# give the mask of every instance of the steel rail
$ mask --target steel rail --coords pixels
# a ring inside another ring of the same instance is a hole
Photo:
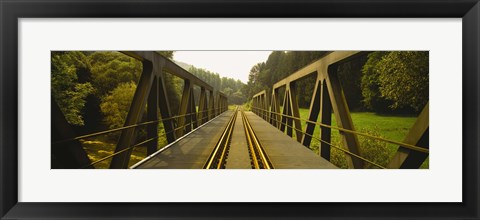
[[[233,133],[233,130],[236,119],[238,107],[237,108],[229,120],[226,127],[213,150],[211,154],[205,163],[206,164],[202,167],[205,169],[212,169],[214,168],[219,169],[223,168],[224,163],[226,159],[226,154],[228,150],[228,147],[230,143],[231,134]]]
[[[247,125],[245,121],[245,115],[242,108],[242,121],[244,126],[244,130],[246,135],[247,142],[250,155],[251,160],[253,163],[253,168],[258,169],[260,169],[260,164],[259,166],[258,160],[256,155],[255,150],[253,146],[252,138],[250,136],[249,129],[248,131]]]
[[[279,116],[284,116],[288,118],[301,120],[311,124],[315,124],[320,126],[345,132],[355,134],[374,139],[379,140],[393,144],[399,145],[406,148],[420,152],[425,153],[429,153],[429,149],[428,149],[413,145],[392,140],[387,139],[371,135],[353,130],[351,130],[334,126],[329,125],[318,122],[311,121],[309,120],[296,117],[268,111],[260,108],[252,107],[252,108],[260,110],[264,112],[271,113],[275,114]]]
[[[227,152],[229,149],[230,144],[231,140],[231,137],[233,133],[233,129],[235,125],[237,114],[238,106],[234,113],[232,118],[232,122],[229,130],[228,135],[225,142],[222,153],[220,156],[219,161],[217,165],[217,169],[221,169],[223,165],[226,160],[227,156]]]
[[[257,166],[260,167],[255,169],[257,169],[261,168],[265,169],[274,169],[274,168],[263,148],[260,143],[246,115],[242,108],[242,116],[246,132],[247,140],[249,144],[249,148],[251,152],[252,159],[254,163],[258,163],[258,159],[260,159],[262,166],[263,167]]]

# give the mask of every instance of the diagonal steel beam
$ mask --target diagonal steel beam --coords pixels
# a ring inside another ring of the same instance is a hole
[[[402,143],[404,143],[426,148],[429,149],[429,104],[428,102],[417,118],[414,124],[411,128]],[[387,168],[391,168],[396,169],[400,168],[403,169],[415,169],[419,168],[429,155],[429,154],[412,150],[399,146],[397,152],[393,158],[387,166]]]

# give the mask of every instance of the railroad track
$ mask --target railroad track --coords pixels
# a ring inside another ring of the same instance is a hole
[[[248,148],[252,164],[252,168],[257,169],[273,169],[273,166],[270,161],[267,154],[266,153],[260,143],[258,139],[243,110],[243,108],[241,111],[244,127],[247,140]]]
[[[273,166],[268,157],[265,151],[262,147],[250,123],[243,110],[241,110],[237,107],[229,120],[225,129],[211,154],[205,164],[203,169],[224,169],[226,162],[228,159],[228,154],[230,147],[233,130],[235,126],[235,122],[239,111],[241,112],[242,120],[244,128],[246,140],[247,140],[247,146],[252,169],[273,169]]]
[[[238,111],[238,107],[237,107],[228,122],[226,127],[221,136],[215,147],[204,166],[204,169],[224,169],[225,167],[225,163],[228,156],[228,152],[233,131]]]

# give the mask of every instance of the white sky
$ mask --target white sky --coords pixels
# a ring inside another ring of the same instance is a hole
[[[272,51],[175,51],[173,59],[179,61],[193,65],[197,68],[202,68],[217,73],[222,77],[227,77],[241,80],[242,82],[247,83],[250,70],[256,63],[265,62]]]

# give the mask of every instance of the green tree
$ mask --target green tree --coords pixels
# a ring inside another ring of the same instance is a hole
[[[373,110],[377,112],[381,112],[388,111],[388,106],[391,105],[391,101],[386,100],[385,98],[381,96],[380,90],[379,76],[380,72],[376,71],[376,66],[383,56],[384,56],[389,52],[373,52],[368,54],[367,60],[362,69],[361,88],[363,99],[364,106],[368,109]]]
[[[362,98],[363,100],[362,92],[361,88],[362,68],[366,61],[366,56],[360,56],[360,57],[338,65],[337,72],[338,77],[341,84],[347,103],[349,107],[350,111],[361,111],[366,109],[363,107]]]
[[[96,91],[96,96],[100,98],[106,95],[115,88],[121,83],[133,82],[137,82],[142,71],[142,63],[135,59],[124,54],[117,52],[112,52],[105,51],[101,52],[96,52],[87,57],[89,62],[90,67],[90,71],[92,75],[92,83]]]
[[[249,98],[247,99],[251,99],[251,97],[262,90],[267,87],[260,79],[260,75],[261,73],[267,71],[265,70],[266,64],[263,62],[254,65],[251,69],[249,73],[247,85],[246,85],[243,93]]]
[[[122,127],[127,114],[137,85],[138,80],[142,71],[142,63],[137,60],[119,52],[96,52],[91,54],[88,58],[92,74],[92,82],[98,91],[96,95],[101,101],[100,106],[100,110],[104,116],[103,122],[110,128]],[[180,91],[176,82],[176,78],[169,74],[163,73],[165,76],[166,89],[169,96],[169,101],[171,105],[176,106],[179,101],[179,95]],[[172,59],[174,51],[159,51],[159,53],[167,58]],[[172,109],[175,110],[174,106]]]
[[[89,82],[81,83],[78,81],[80,69],[86,68],[86,56],[81,52],[51,52],[51,88],[53,97],[59,106],[68,122],[73,125],[84,125],[82,114],[86,101],[86,97],[95,91]]]
[[[133,98],[137,85],[132,81],[127,83],[120,83],[116,88],[111,91],[104,97],[103,97],[100,105],[100,109],[104,117],[104,123],[111,129],[121,127],[123,126],[130,107],[131,102]]]
[[[418,113],[429,100],[429,95],[428,90],[429,86],[428,82],[429,76],[429,53],[426,51],[394,51],[392,52],[374,52],[368,55],[368,59],[362,70],[363,74],[362,79],[362,93],[366,106],[371,109],[375,110],[384,105],[388,104],[389,108],[393,109],[412,108]]]

